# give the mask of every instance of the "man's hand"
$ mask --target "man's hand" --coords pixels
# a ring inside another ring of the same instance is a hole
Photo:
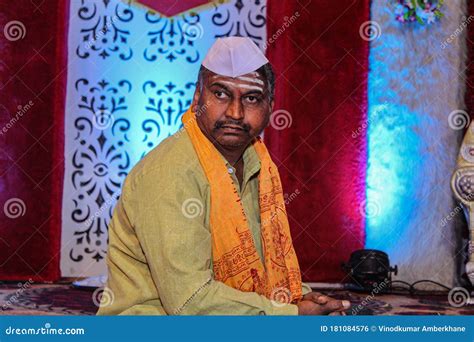
[[[305,295],[302,299],[297,305],[298,307],[298,315],[345,315],[344,310],[350,309],[350,302],[346,300],[337,300],[329,297],[323,294],[316,292],[312,292]]]

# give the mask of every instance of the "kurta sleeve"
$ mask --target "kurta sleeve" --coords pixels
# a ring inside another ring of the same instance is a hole
[[[307,284],[306,283],[302,283],[302,294],[303,296],[311,292],[312,292],[312,288]]]
[[[254,293],[240,291],[230,287],[221,282],[214,280],[211,265],[212,252],[211,237],[207,220],[210,201],[209,194],[193,174],[191,165],[182,165],[182,169],[178,170],[164,167],[154,176],[150,175],[137,180],[128,193],[123,194],[123,208],[129,217],[145,257],[160,300],[166,313],[170,315],[298,315],[297,305],[289,304],[274,304],[264,296]]]

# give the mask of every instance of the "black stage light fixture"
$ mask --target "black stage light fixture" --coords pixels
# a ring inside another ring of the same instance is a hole
[[[382,251],[371,249],[360,249],[362,250],[357,250],[352,253],[348,262],[342,265],[344,270],[352,280],[352,283],[361,290],[366,291],[371,291],[378,286],[380,287],[380,292],[385,292],[391,288],[391,277],[392,273],[397,274],[398,270],[398,266],[391,267],[389,261],[388,255]],[[383,286],[380,286],[381,283],[387,283]]]

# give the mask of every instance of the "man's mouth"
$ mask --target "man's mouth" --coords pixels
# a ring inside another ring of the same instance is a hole
[[[249,135],[250,130],[249,126],[243,123],[239,122],[235,122],[228,120],[230,121],[224,122],[217,122],[214,129],[221,132],[221,134],[228,135],[233,135],[238,136]]]
[[[223,129],[238,131],[244,131],[243,127],[234,125],[224,125],[220,127]]]

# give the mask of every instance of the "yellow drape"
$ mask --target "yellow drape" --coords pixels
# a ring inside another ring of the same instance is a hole
[[[292,242],[279,174],[276,166],[273,162],[264,144],[258,137],[252,143],[260,159],[261,169],[259,176],[259,197],[261,220],[261,237],[264,258],[263,263],[258,254],[245,215],[238,192],[228,172],[224,161],[218,151],[202,132],[197,123],[195,114],[190,108],[183,116],[183,125],[189,135],[202,167],[210,185],[211,194],[210,225],[212,240],[213,268],[215,279],[241,291],[256,292],[276,301],[288,303],[298,301],[302,296],[301,276],[298,262]]]

